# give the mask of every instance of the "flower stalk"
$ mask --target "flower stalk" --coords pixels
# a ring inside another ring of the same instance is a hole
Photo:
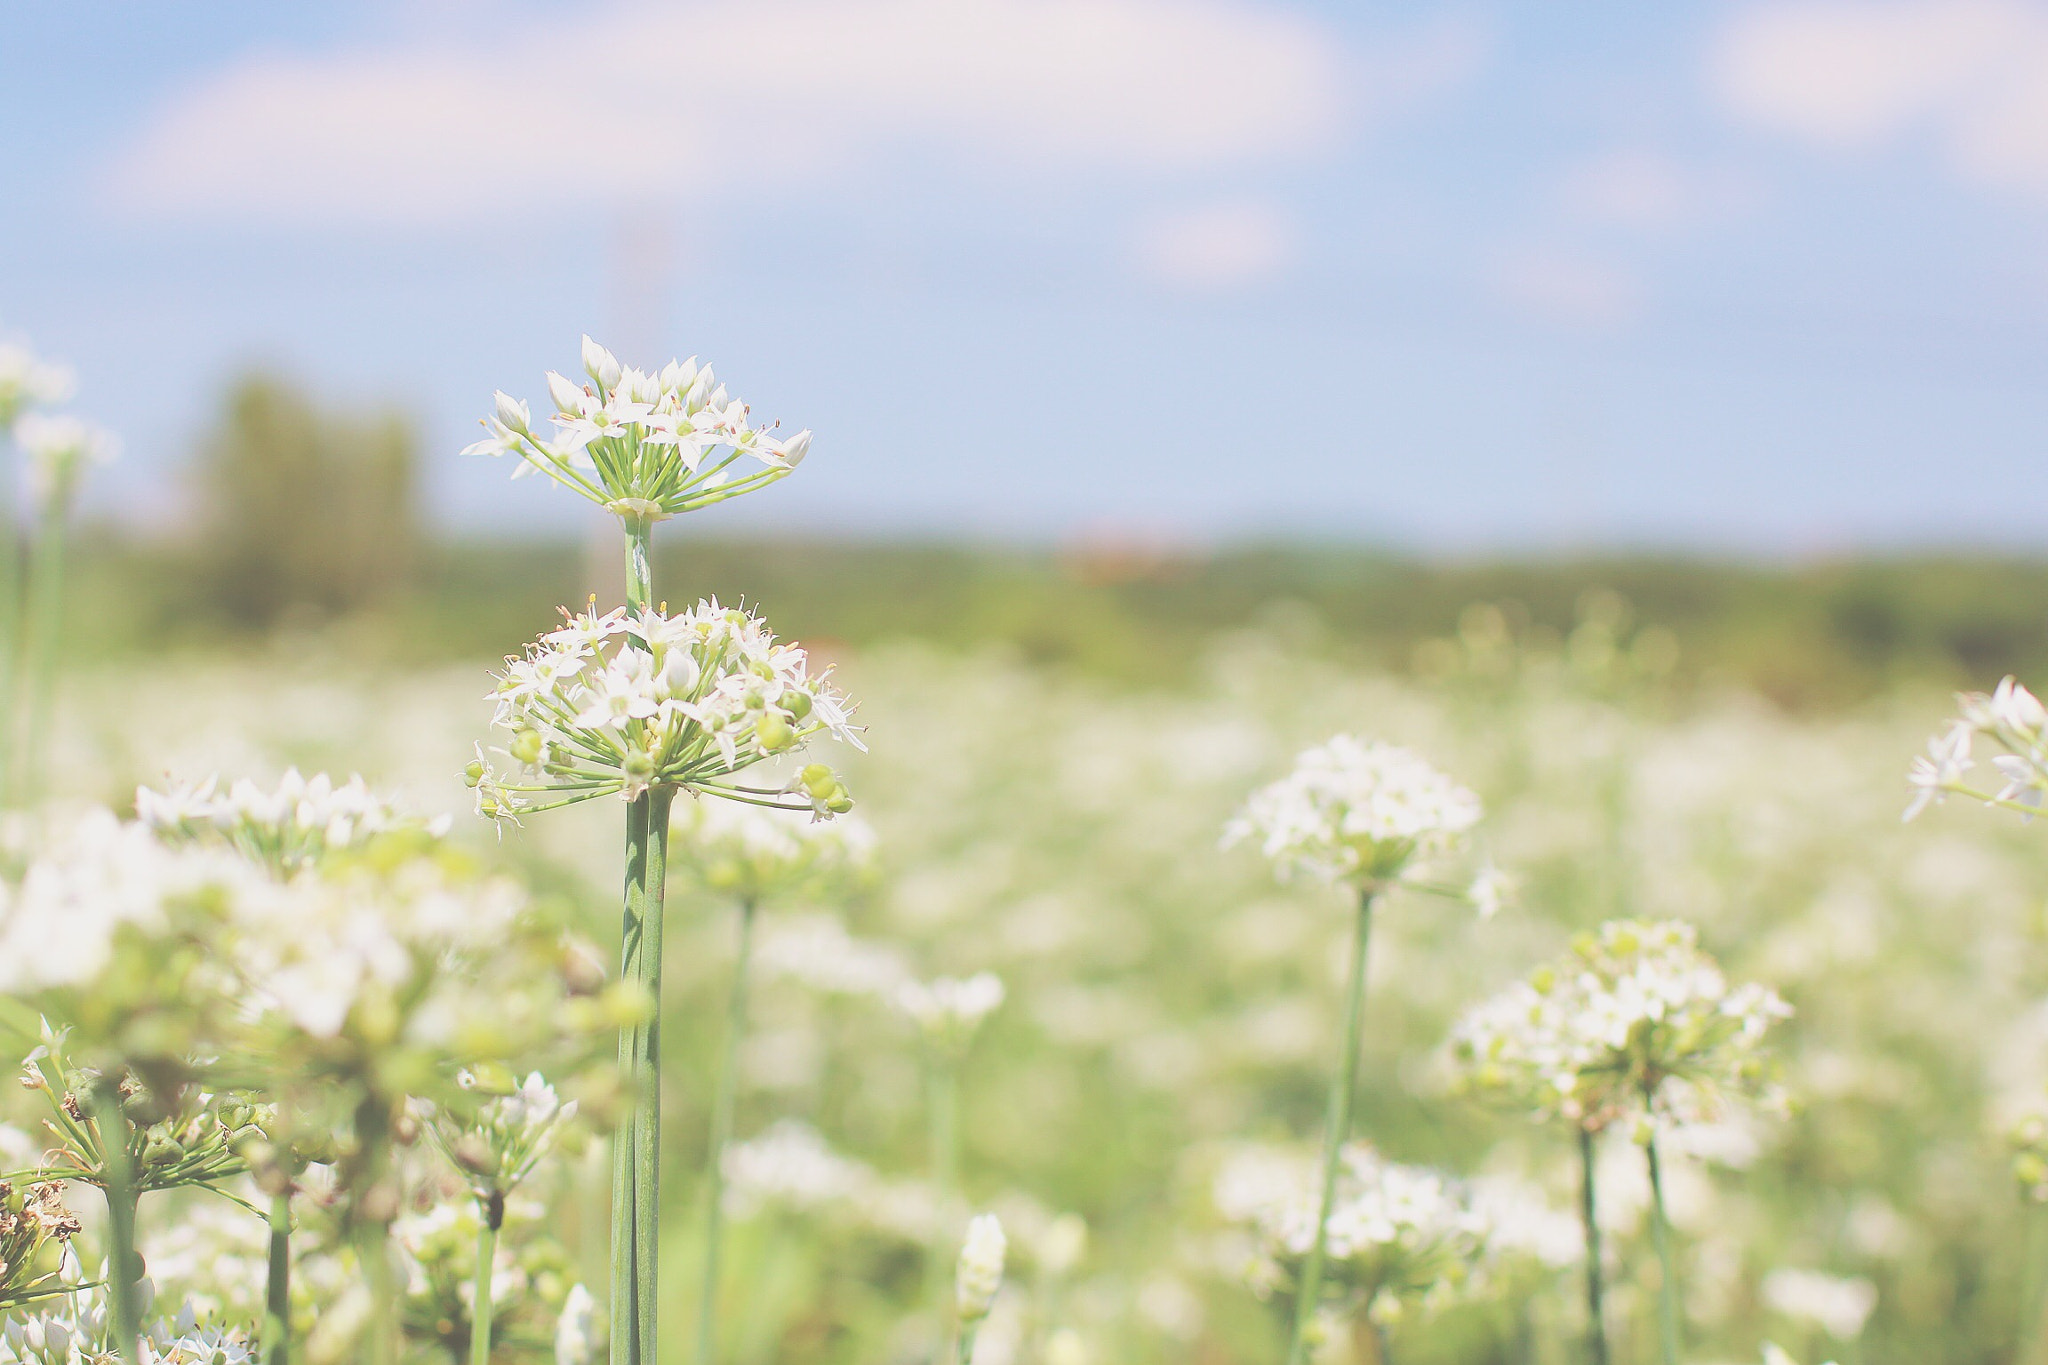
[[[268,1212],[268,1256],[266,1281],[263,1365],[290,1365],[290,1195],[287,1189],[273,1195]]]
[[[734,978],[729,1003],[726,1036],[719,1070],[708,1151],[706,1236],[698,1338],[700,1365],[711,1365],[716,1357],[718,1295],[723,1229],[724,1157],[733,1135],[736,1108],[738,1055],[746,1027],[750,965],[757,906],[752,896],[739,901],[739,932]]]
[[[55,690],[59,630],[62,623],[66,542],[66,505],[53,498],[42,511],[33,550],[25,662],[26,673],[18,796],[25,801],[33,800],[44,783],[45,752]]]
[[[479,1200],[479,1225],[476,1274],[474,1284],[470,1355],[471,1365],[488,1365],[491,1355],[494,1314],[494,1275],[497,1238],[504,1214],[504,1202],[501,1196]]]
[[[1577,1127],[1578,1147],[1581,1169],[1581,1196],[1580,1205],[1586,1257],[1587,1345],[1590,1365],[1608,1365],[1609,1357],[1603,1309],[1604,1285],[1600,1231],[1597,1220],[1595,1173],[1595,1131],[1582,1123]]]
[[[1342,1039],[1342,1059],[1332,1083],[1321,1170],[1321,1189],[1314,1237],[1297,1286],[1295,1320],[1287,1365],[1303,1365],[1308,1356],[1311,1331],[1320,1297],[1328,1244],[1327,1225],[1335,1202],[1343,1146],[1349,1138],[1359,1062],[1371,919],[1378,886],[1369,882],[1360,888],[1350,961]]]
[[[1648,1174],[1652,1194],[1653,1236],[1660,1272],[1658,1303],[1660,1342],[1664,1365],[1677,1365],[1680,1351],[1678,1297],[1678,1288],[1663,1190],[1661,1167],[1655,1137],[1653,1133],[1645,1143]]]
[[[136,1227],[139,1197],[131,1148],[131,1126],[124,1111],[117,1084],[107,1080],[98,1087],[94,1105],[104,1167],[104,1194],[109,1214],[108,1227],[110,1249],[109,1294],[118,1351],[130,1362],[141,1363],[142,1306],[137,1295]]]

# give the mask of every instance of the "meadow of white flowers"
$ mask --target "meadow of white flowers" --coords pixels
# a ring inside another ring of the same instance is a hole
[[[1673,683],[1668,639],[1598,598],[1563,645],[1525,642],[1484,605],[1401,676],[1360,671],[1293,615],[1215,641],[1198,687],[1121,690],[1015,662],[904,645],[828,662],[773,634],[773,605],[721,607],[647,572],[653,525],[789,476],[812,440],[771,435],[695,361],[641,373],[586,342],[582,379],[550,375],[547,427],[503,394],[476,453],[510,455],[617,516],[627,605],[574,604],[515,659],[411,673],[364,663],[339,636],[55,677],[69,490],[109,440],[49,414],[69,380],[22,351],[0,352],[0,411],[36,469],[25,581],[5,581],[0,1039],[21,1062],[0,1131],[0,1362],[181,1361],[1045,1362],[1977,1361],[2048,1357],[2048,854],[2026,820],[2048,783],[2048,713],[2017,685],[1975,698],[1915,763],[1949,703],[1908,689],[1849,714],[1793,718],[1740,691]]]

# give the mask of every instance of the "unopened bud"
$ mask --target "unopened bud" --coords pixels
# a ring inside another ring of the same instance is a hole
[[[972,1219],[968,1227],[956,1268],[956,1307],[962,1324],[978,1322],[988,1315],[1001,1284],[1007,1245],[999,1220],[993,1214],[981,1214]]]

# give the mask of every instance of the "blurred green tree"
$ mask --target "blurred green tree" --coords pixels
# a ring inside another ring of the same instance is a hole
[[[222,420],[199,448],[197,463],[199,553],[207,595],[218,609],[243,625],[266,627],[295,617],[330,618],[388,604],[409,586],[420,561],[421,533],[416,494],[418,445],[412,426],[400,413],[389,411],[361,420],[322,411],[296,387],[274,375],[255,373],[240,379],[229,391]]]

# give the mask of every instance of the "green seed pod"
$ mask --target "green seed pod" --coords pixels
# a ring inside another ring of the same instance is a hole
[[[539,732],[532,729],[522,729],[516,733],[508,747],[508,753],[522,764],[533,765],[539,761],[544,751],[544,741]]]
[[[781,700],[783,706],[793,718],[800,721],[810,714],[813,704],[810,695],[802,691],[792,688],[787,690]]]
[[[828,765],[814,763],[804,767],[799,775],[799,780],[810,796],[820,800],[829,799],[840,785],[836,775]]]
[[[771,712],[762,716],[756,726],[756,734],[763,748],[770,752],[777,752],[788,747],[795,740],[795,734],[791,726],[780,716]]]
[[[475,787],[482,781],[485,772],[485,766],[481,760],[472,760],[463,770],[466,786]]]

